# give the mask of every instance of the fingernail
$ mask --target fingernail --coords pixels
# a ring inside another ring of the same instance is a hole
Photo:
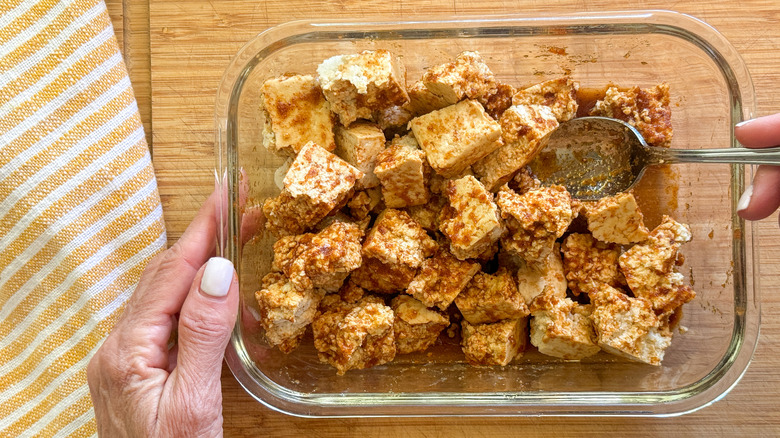
[[[750,120],[745,120],[736,124],[735,127],[742,127],[752,122],[755,119],[748,119]]]
[[[749,205],[753,192],[753,188],[752,184],[747,187],[745,191],[741,196],[738,202],[737,211],[741,211],[746,209]]]
[[[202,278],[200,288],[202,292],[208,295],[216,297],[222,297],[227,295],[232,281],[234,272],[233,265],[229,260],[219,257],[212,257],[207,263]]]

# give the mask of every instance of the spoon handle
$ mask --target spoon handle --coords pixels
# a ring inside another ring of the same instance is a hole
[[[750,148],[732,148],[702,149],[696,150],[690,149],[648,148],[649,156],[649,162],[653,164],[694,162],[703,163],[727,163],[750,164],[780,165],[780,147],[773,147],[771,148],[752,149]]]

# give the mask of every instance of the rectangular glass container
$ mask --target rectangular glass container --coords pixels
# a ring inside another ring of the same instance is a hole
[[[499,80],[518,87],[569,74],[584,89],[603,89],[607,84],[649,86],[662,82],[670,83],[674,133],[672,148],[736,147],[733,125],[754,115],[755,97],[749,73],[735,49],[716,30],[695,18],[670,11],[634,11],[596,14],[469,17],[401,22],[378,21],[292,22],[265,31],[246,44],[233,59],[218,90],[216,106],[217,173],[229,200],[220,216],[224,221],[219,251],[234,262],[240,277],[242,309],[225,357],[235,377],[252,396],[273,409],[298,416],[583,415],[674,415],[695,410],[722,398],[744,373],[755,349],[760,323],[757,246],[752,228],[736,216],[736,205],[751,169],[735,165],[680,165],[650,169],[635,190],[649,227],[655,226],[665,213],[691,226],[694,238],[681,249],[686,258],[681,270],[698,295],[684,307],[683,331],[677,332],[660,368],[632,362],[603,353],[577,363],[540,355],[532,346],[521,359],[506,367],[477,368],[467,365],[456,343],[446,338],[428,353],[399,356],[391,363],[338,376],[333,368],[320,362],[309,338],[288,356],[264,343],[256,318],[255,292],[263,275],[270,270],[272,237],[266,233],[243,245],[238,189],[241,169],[245,169],[249,184],[248,201],[256,203],[279,192],[273,176],[284,160],[266,151],[262,144],[263,116],[259,108],[260,86],[266,79],[286,73],[316,74],[316,65],[330,56],[384,47],[401,56],[407,70],[407,83],[417,80],[425,68],[448,61],[464,50],[478,51]]]

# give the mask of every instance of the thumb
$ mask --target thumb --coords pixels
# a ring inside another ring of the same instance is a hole
[[[181,309],[179,320],[177,368],[180,376],[194,381],[198,385],[209,386],[213,384],[219,387],[223,355],[236,320],[238,301],[238,282],[232,262],[224,258],[212,257],[200,270]]]

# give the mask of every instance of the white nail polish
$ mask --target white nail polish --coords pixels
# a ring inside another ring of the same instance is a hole
[[[747,119],[749,120],[745,120],[736,124],[735,127],[742,127],[752,122],[755,119]]]
[[[737,211],[741,211],[746,209],[749,205],[753,192],[753,186],[749,185],[738,201]]]
[[[219,257],[212,257],[207,263],[202,278],[200,287],[201,291],[211,296],[220,297],[226,296],[229,290],[233,277],[234,270],[233,265],[229,260]]]

